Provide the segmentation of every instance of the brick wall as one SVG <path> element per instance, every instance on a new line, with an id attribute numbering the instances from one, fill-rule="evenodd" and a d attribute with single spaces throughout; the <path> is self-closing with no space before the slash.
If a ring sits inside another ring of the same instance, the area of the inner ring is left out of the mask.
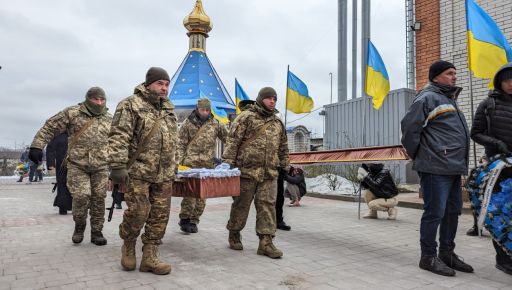
<path id="1" fill-rule="evenodd" d="M 472 113 L 470 91 L 470 77 L 467 59 L 467 41 L 465 11 L 464 0 L 440 0 L 440 10 L 441 14 L 440 23 L 440 58 L 452 62 L 453 62 L 457 69 L 458 80 L 457 85 L 463 87 L 463 90 L 459 97 L 458 102 L 461 109 L 465 114 L 469 127 L 471 127 L 472 121 Z M 508 0 L 475 0 L 497 23 L 509 41 L 509 44 L 512 40 L 512 1 Z M 489 81 L 480 79 L 473 78 L 472 84 L 473 94 L 473 113 L 481 101 L 487 96 L 488 90 L 487 86 Z M 485 154 L 481 146 L 477 146 L 477 152 L 476 157 L 479 158 Z M 473 165 L 473 148 L 470 154 L 471 167 Z"/>
<path id="2" fill-rule="evenodd" d="M 415 33 L 416 35 L 416 89 L 418 90 L 424 87 L 428 80 L 428 69 L 431 63 L 440 58 L 440 45 L 441 41 L 440 34 L 440 5 L 439 1 L 431 0 L 415 0 L 415 18 L 417 22 L 421 22 L 421 29 Z"/>

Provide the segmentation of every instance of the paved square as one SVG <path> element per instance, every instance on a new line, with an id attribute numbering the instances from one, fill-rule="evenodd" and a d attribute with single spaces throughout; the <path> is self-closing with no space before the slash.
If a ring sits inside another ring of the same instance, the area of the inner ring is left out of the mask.
<path id="1" fill-rule="evenodd" d="M 276 260 L 256 255 L 258 240 L 254 232 L 255 218 L 253 207 L 243 237 L 244 251 L 239 252 L 228 249 L 226 224 L 231 202 L 231 198 L 209 199 L 199 227 L 199 234 L 183 235 L 177 226 L 180 198 L 173 198 L 171 217 L 160 253 L 164 261 L 172 263 L 172 273 L 164 277 L 146 273 L 121 271 L 120 252 L 121 241 L 118 235 L 118 226 L 122 218 L 122 211 L 116 210 L 113 221 L 105 225 L 104 233 L 109 243 L 101 248 L 90 243 L 90 227 L 87 228 L 84 243 L 74 246 L 70 240 L 74 225 L 71 215 L 59 216 L 57 208 L 52 208 L 53 198 L 50 179 L 41 184 L 18 184 L 14 180 L 0 180 L 0 289 L 267 289 L 479 289 L 512 289 L 512 277 L 494 269 L 494 251 L 489 237 L 478 238 L 465 236 L 465 232 L 472 223 L 471 215 L 463 215 L 460 220 L 456 252 L 475 268 L 475 274 L 457 273 L 457 277 L 443 277 L 418 269 L 419 251 L 419 224 L 421 210 L 398 208 L 398 221 L 356 219 L 357 203 L 305 197 L 300 208 L 285 208 L 285 220 L 293 227 L 291 232 L 278 231 L 275 243 L 284 253 L 284 258 Z M 140 262 L 141 244 L 139 239 L 137 246 L 137 257 Z"/>

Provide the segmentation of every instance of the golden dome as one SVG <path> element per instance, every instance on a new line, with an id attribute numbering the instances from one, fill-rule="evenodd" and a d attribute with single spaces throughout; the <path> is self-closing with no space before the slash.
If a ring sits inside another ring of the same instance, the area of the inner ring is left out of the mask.
<path id="1" fill-rule="evenodd" d="M 196 0 L 194 8 L 190 14 L 184 18 L 183 23 L 186 29 L 191 33 L 197 33 L 208 34 L 212 30 L 212 26 L 211 21 L 204 11 L 201 0 Z"/>

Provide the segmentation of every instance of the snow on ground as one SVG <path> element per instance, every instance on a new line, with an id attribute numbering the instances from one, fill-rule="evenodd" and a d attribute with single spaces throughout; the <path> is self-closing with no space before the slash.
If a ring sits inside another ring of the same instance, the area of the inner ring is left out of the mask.
<path id="1" fill-rule="evenodd" d="M 354 195 L 354 189 L 352 183 L 343 177 L 331 174 L 323 174 L 313 178 L 305 178 L 307 190 L 307 192 L 312 193 L 324 194 L 335 195 Z M 330 183 L 329 178 L 336 178 L 338 185 L 334 191 L 329 185 Z"/>

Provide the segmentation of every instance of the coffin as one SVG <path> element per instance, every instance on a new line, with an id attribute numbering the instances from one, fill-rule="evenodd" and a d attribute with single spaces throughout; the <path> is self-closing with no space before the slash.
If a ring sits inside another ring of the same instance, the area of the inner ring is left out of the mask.
<path id="1" fill-rule="evenodd" d="M 232 177 L 226 177 L 216 178 L 212 177 L 204 178 L 181 178 L 181 182 L 174 182 L 173 185 L 172 196 L 177 197 L 190 197 L 203 199 L 220 197 L 239 196 L 240 194 L 240 176 L 234 176 Z"/>

